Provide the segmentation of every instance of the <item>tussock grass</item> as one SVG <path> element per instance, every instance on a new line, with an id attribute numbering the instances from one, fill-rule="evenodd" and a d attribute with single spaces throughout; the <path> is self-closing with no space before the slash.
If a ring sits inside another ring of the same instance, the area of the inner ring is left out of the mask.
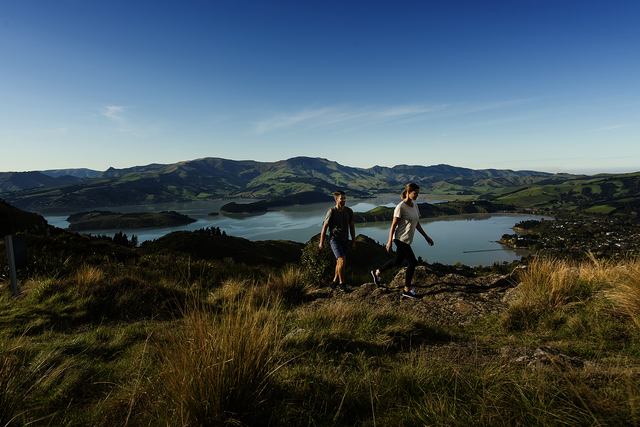
<path id="1" fill-rule="evenodd" d="M 5 334 L 0 341 L 0 426 L 16 426 L 45 421 L 50 422 L 55 415 L 55 411 L 47 410 L 48 401 L 56 398 L 55 393 L 47 397 L 47 401 L 42 401 L 42 392 L 46 390 L 52 391 L 51 384 L 58 382 L 67 376 L 73 363 L 69 359 L 63 363 L 56 363 L 57 349 L 49 349 L 37 352 L 26 337 L 10 337 Z"/>
<path id="2" fill-rule="evenodd" d="M 584 328 L 579 320 L 575 318 L 570 319 L 570 315 L 579 306 L 584 307 L 595 301 L 597 305 L 601 303 L 602 292 L 611 287 L 610 272 L 611 266 L 606 262 L 600 262 L 594 259 L 588 263 L 582 263 L 552 258 L 536 258 L 528 267 L 519 273 L 520 293 L 518 301 L 511 305 L 506 314 L 501 319 L 502 326 L 508 330 L 520 330 L 533 328 L 541 322 L 547 322 L 552 326 L 572 322 L 576 330 L 580 330 Z"/>
<path id="3" fill-rule="evenodd" d="M 271 376 L 278 365 L 277 352 L 282 332 L 282 315 L 276 310 L 265 307 L 255 308 L 248 301 L 241 299 L 239 305 L 226 307 L 218 314 L 202 306 L 193 305 L 185 312 L 185 324 L 168 333 L 164 341 L 159 343 L 159 362 L 165 367 L 160 376 L 166 398 L 158 407 L 171 425 L 226 425 L 238 424 L 250 419 L 259 419 L 259 409 L 271 386 Z"/>
<path id="4" fill-rule="evenodd" d="M 640 258 L 631 259 L 624 260 L 618 267 L 611 269 L 612 281 L 614 284 L 613 288 L 609 291 L 608 295 L 618 303 L 618 312 L 631 318 L 637 327 L 640 329 Z"/>
<path id="5" fill-rule="evenodd" d="M 28 364 L 24 362 L 27 358 L 20 351 L 21 346 L 19 340 L 10 338 L 5 335 L 1 337 L 0 344 L 0 425 L 17 425 L 21 417 L 26 415 L 27 410 L 23 407 L 23 399 L 33 392 L 33 382 L 34 372 L 23 368 Z"/>
<path id="6" fill-rule="evenodd" d="M 5 282 L 0 303 L 0 427 L 13 418 L 12 425 L 108 426 L 189 425 L 367 426 L 466 425 L 566 426 L 583 425 L 638 425 L 640 398 L 640 329 L 637 325 L 639 268 L 636 260 L 572 263 L 551 259 L 539 259 L 522 274 L 520 298 L 505 312 L 463 327 L 442 329 L 403 309 L 406 305 L 383 308 L 352 297 L 334 298 L 311 287 L 296 265 L 280 269 L 246 267 L 238 263 L 191 261 L 187 258 L 156 254 L 136 257 L 132 251 L 109 250 L 106 254 L 88 249 L 86 258 L 56 245 L 57 252 L 38 259 L 30 277 L 21 277 L 22 297 L 13 298 Z M 559 367 L 536 368 L 488 354 L 500 354 L 500 347 L 555 346 L 569 355 L 588 359 L 590 368 Z"/>
<path id="7" fill-rule="evenodd" d="M 269 277 L 265 285 L 262 289 L 263 291 L 262 300 L 266 300 L 275 296 L 283 301 L 292 304 L 303 302 L 311 291 L 314 288 L 306 278 L 304 273 L 298 266 L 289 265 L 276 274 Z"/>
<path id="8" fill-rule="evenodd" d="M 258 307 L 262 306 L 276 300 L 281 304 L 293 305 L 304 301 L 313 288 L 300 268 L 293 266 L 288 266 L 276 273 L 271 274 L 263 280 L 258 280 L 247 278 L 231 278 L 224 280 L 219 288 L 209 293 L 208 300 L 213 303 L 220 305 L 237 303 L 239 301 Z"/>

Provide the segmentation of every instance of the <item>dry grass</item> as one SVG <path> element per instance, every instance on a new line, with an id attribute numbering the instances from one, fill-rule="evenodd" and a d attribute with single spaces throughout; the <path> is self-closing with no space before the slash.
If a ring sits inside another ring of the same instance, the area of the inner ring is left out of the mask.
<path id="1" fill-rule="evenodd" d="M 521 296 L 521 301 L 527 304 L 540 304 L 553 309 L 572 303 L 580 302 L 589 297 L 595 292 L 607 286 L 606 265 L 596 262 L 588 264 L 584 263 L 576 263 L 565 260 L 546 258 L 538 258 L 525 270 L 520 274 L 520 280 L 523 285 Z"/>
<path id="2" fill-rule="evenodd" d="M 620 313 L 631 318 L 637 327 L 640 328 L 640 259 L 636 258 L 634 259 L 629 259 L 623 262 L 616 268 L 612 269 L 611 276 L 613 287 L 607 294 L 618 303 Z"/>
<path id="3" fill-rule="evenodd" d="M 223 281 L 221 287 L 210 293 L 208 298 L 210 302 L 223 305 L 231 303 L 236 303 L 241 300 L 257 308 L 274 301 L 291 305 L 303 302 L 311 291 L 312 287 L 300 269 L 295 266 L 288 266 L 279 272 L 271 275 L 265 280 L 260 280 L 231 278 Z"/>
<path id="4" fill-rule="evenodd" d="M 205 307 L 194 305 L 185 312 L 185 323 L 172 331 L 159 343 L 161 364 L 165 367 L 160 377 L 166 394 L 166 400 L 159 405 L 172 426 L 178 422 L 182 425 L 220 425 L 241 423 L 258 415 L 258 409 L 269 389 L 271 376 L 278 365 L 276 357 L 282 331 L 282 317 L 279 312 L 265 307 L 256 309 L 247 301 L 240 298 L 238 306 L 229 305 L 220 313 L 214 313 Z"/>

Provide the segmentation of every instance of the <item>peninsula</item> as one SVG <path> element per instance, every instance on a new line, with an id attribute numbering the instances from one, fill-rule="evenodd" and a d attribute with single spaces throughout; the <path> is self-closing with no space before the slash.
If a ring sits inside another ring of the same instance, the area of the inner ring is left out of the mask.
<path id="1" fill-rule="evenodd" d="M 79 212 L 68 217 L 67 221 L 71 223 L 67 230 L 74 231 L 78 231 L 102 229 L 127 229 L 176 226 L 189 224 L 197 221 L 197 220 L 174 211 L 165 211 L 158 213 L 145 212 L 129 213 L 119 213 L 107 211 L 92 211 L 90 212 Z"/>

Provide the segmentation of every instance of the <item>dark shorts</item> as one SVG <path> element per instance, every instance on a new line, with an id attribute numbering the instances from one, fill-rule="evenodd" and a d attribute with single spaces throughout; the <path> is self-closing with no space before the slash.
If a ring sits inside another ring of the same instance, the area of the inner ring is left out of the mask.
<path id="1" fill-rule="evenodd" d="M 348 243 L 338 239 L 330 238 L 329 242 L 332 249 L 336 258 L 337 259 L 346 256 L 347 249 L 348 247 Z"/>

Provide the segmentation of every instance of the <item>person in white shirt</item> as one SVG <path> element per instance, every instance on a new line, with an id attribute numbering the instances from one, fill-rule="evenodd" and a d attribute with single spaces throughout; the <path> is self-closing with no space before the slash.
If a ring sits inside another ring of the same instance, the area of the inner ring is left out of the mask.
<path id="1" fill-rule="evenodd" d="M 409 183 L 405 188 L 402 194 L 403 201 L 397 205 L 394 211 L 393 221 L 390 229 L 388 242 L 386 246 L 387 251 L 391 251 L 392 241 L 396 246 L 396 254 L 395 258 L 387 262 L 380 268 L 371 272 L 376 285 L 380 287 L 381 279 L 381 274 L 385 271 L 395 266 L 400 266 L 405 259 L 409 262 L 405 275 L 405 287 L 401 296 L 414 299 L 418 298 L 414 289 L 411 289 L 411 282 L 417 262 L 417 260 L 411 247 L 416 230 L 423 235 L 429 245 L 433 246 L 434 242 L 426 233 L 419 222 L 420 211 L 415 201 L 418 198 L 420 189 L 418 185 L 414 183 Z"/>

